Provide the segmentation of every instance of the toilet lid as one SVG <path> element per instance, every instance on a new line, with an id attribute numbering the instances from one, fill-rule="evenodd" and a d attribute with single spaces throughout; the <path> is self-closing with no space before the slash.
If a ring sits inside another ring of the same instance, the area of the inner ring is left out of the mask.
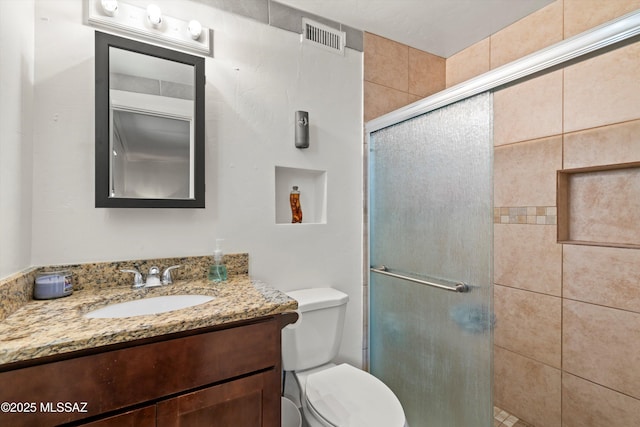
<path id="1" fill-rule="evenodd" d="M 343 364 L 311 374 L 307 377 L 306 388 L 306 398 L 309 406 L 330 424 L 339 427 L 400 427 L 404 426 L 405 419 L 402 407 L 396 396 L 387 386 L 374 376 L 347 364 Z"/>

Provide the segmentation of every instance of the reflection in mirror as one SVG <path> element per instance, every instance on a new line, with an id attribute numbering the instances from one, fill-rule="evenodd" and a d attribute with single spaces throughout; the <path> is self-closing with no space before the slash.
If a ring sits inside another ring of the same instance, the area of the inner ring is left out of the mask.
<path id="1" fill-rule="evenodd" d="M 190 163 L 193 149 L 192 138 L 194 103 L 194 75 L 192 66 L 124 50 L 111 46 L 109 52 L 109 76 L 111 120 L 111 162 L 110 177 L 112 186 L 110 197 L 186 199 L 193 198 L 193 176 Z"/>
<path id="2" fill-rule="evenodd" d="M 200 58 L 96 32 L 96 207 L 204 207 L 202 142 L 203 136 L 203 113 L 198 113 L 198 107 L 202 102 L 202 89 L 197 86 L 205 79 L 199 78 L 198 65 L 204 61 Z M 107 54 L 107 68 L 98 70 L 99 54 Z M 201 61 L 185 62 L 184 57 Z M 106 46 L 98 42 L 107 38 Z M 107 125 L 98 122 L 106 118 Z"/>
<path id="3" fill-rule="evenodd" d="M 188 121 L 114 109 L 112 125 L 113 129 L 111 169 L 111 178 L 112 186 L 110 197 L 188 199 L 193 197 L 193 176 L 190 172 L 190 128 Z"/>

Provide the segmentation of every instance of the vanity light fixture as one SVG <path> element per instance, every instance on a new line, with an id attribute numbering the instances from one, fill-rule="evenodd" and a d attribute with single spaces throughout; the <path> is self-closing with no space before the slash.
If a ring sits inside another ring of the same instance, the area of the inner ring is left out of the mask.
<path id="1" fill-rule="evenodd" d="M 118 11 L 118 1 L 116 0 L 101 0 L 101 5 L 103 10 L 105 14 L 112 17 L 116 15 Z"/>
<path id="2" fill-rule="evenodd" d="M 147 8 L 147 18 L 149 22 L 154 28 L 159 28 L 162 23 L 162 13 L 160 7 L 154 4 L 150 4 Z"/>
<path id="3" fill-rule="evenodd" d="M 213 30 L 204 27 L 198 20 L 184 20 L 165 15 L 157 4 L 150 4 L 146 7 L 142 7 L 119 0 L 85 0 L 85 24 L 104 29 L 118 34 L 145 39 L 161 45 L 207 56 L 213 56 L 212 46 Z"/>

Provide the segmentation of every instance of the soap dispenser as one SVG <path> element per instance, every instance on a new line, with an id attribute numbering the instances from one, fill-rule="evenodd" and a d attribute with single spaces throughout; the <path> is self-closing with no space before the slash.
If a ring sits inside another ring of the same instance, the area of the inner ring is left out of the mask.
<path id="1" fill-rule="evenodd" d="M 216 247 L 214 251 L 214 264 L 210 266 L 208 278 L 211 281 L 218 282 L 227 281 L 227 269 L 223 262 L 223 253 L 221 247 L 224 239 L 216 239 Z"/>

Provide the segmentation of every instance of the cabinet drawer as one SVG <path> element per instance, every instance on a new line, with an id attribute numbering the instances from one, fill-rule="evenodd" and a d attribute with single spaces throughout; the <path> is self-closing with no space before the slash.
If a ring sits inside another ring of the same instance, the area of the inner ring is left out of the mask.
<path id="1" fill-rule="evenodd" d="M 197 427 L 209 427 L 213 426 L 228 427 L 272 427 L 280 427 L 279 373 L 272 370 L 256 374 L 186 394 L 158 403 L 157 408 L 157 427 L 178 427 L 182 426 Z"/>
<path id="2" fill-rule="evenodd" d="M 0 402 L 52 402 L 86 402 L 85 412 L 66 412 L 0 413 L 0 425 L 22 426 L 33 425 L 51 425 L 80 419 L 150 401 L 272 367 L 280 367 L 280 326 L 277 318 L 267 318 L 263 321 L 247 325 L 137 346 L 35 366 L 0 373 Z"/>

